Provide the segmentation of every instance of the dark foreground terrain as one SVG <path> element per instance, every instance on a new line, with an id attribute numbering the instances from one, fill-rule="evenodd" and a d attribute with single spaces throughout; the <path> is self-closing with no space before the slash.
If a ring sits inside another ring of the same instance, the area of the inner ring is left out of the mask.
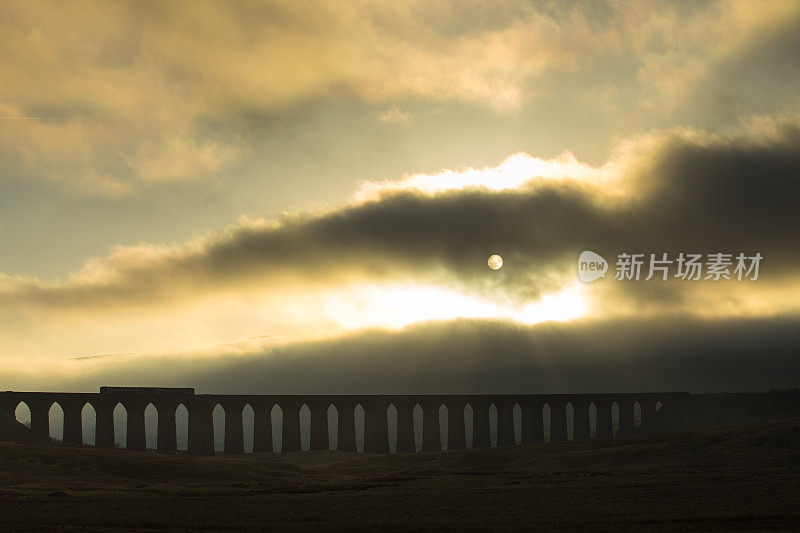
<path id="1" fill-rule="evenodd" d="M 394 530 L 423 529 L 693 529 L 705 531 L 723 529 L 768 530 L 800 528 L 800 419 L 789 419 L 726 429 L 554 444 L 394 456 L 365 456 L 333 452 L 207 458 L 34 443 L 0 443 L 0 530 L 78 529 L 221 530 L 263 529 Z"/>

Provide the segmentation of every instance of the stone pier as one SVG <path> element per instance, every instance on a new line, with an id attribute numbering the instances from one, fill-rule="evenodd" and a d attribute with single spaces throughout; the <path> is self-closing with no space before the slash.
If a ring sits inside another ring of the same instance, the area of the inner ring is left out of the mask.
<path id="1" fill-rule="evenodd" d="M 496 402 L 497 416 L 497 446 L 510 446 L 515 444 L 514 420 L 513 415 L 514 402 L 510 400 Z"/>
<path id="2" fill-rule="evenodd" d="M 262 402 L 257 402 L 252 405 L 254 412 L 253 453 L 266 453 L 273 452 L 272 412 L 274 404 Z"/>
<path id="3" fill-rule="evenodd" d="M 337 409 L 338 414 L 337 449 L 342 451 L 351 452 L 357 452 L 355 421 L 355 400 L 344 399 L 332 402 Z"/>
<path id="4" fill-rule="evenodd" d="M 423 403 L 423 424 L 422 447 L 422 451 L 441 451 L 441 439 L 439 421 L 439 414 L 441 403 L 437 400 L 429 400 Z"/>

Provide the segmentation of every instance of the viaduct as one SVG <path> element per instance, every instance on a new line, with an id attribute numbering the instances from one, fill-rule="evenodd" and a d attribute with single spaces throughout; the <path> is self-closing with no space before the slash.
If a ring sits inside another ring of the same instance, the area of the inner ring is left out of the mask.
<path id="1" fill-rule="evenodd" d="M 521 412 L 521 444 L 545 442 L 543 411 L 546 405 L 550 411 L 550 441 L 562 441 L 568 438 L 567 405 L 571 406 L 572 437 L 576 440 L 591 439 L 590 408 L 594 410 L 595 427 L 594 436 L 598 438 L 669 430 L 685 407 L 689 393 L 547 394 L 512 395 L 245 395 L 194 394 L 192 389 L 122 388 L 122 392 L 78 393 L 34 392 L 0 392 L 0 413 L 7 413 L 13 420 L 17 406 L 24 402 L 31 411 L 31 431 L 48 437 L 50 409 L 56 402 L 64 412 L 63 441 L 67 444 L 82 445 L 82 410 L 89 403 L 96 413 L 96 447 L 115 448 L 114 410 L 119 403 L 127 412 L 127 449 L 145 450 L 145 410 L 151 403 L 158 412 L 157 451 L 167 453 L 177 452 L 176 411 L 181 404 L 188 410 L 188 454 L 213 455 L 215 451 L 212 412 L 218 404 L 225 411 L 224 452 L 228 454 L 244 454 L 242 412 L 248 404 L 254 411 L 253 452 L 273 452 L 271 413 L 276 405 L 282 410 L 281 452 L 301 451 L 300 409 L 305 405 L 310 412 L 310 450 L 329 449 L 328 410 L 332 404 L 338 412 L 337 450 L 356 452 L 355 408 L 360 405 L 364 412 L 364 453 L 390 453 L 387 411 L 391 405 L 397 410 L 396 450 L 399 454 L 416 452 L 414 410 L 418 405 L 422 410 L 422 451 L 442 450 L 439 415 L 442 404 L 447 408 L 447 449 L 462 449 L 467 447 L 464 411 L 468 404 L 472 411 L 472 447 L 490 447 L 490 407 L 494 405 L 497 415 L 495 442 L 500 446 L 515 445 L 514 407 L 518 406 Z M 612 409 L 619 421 L 615 432 Z M 638 424 L 634 411 L 639 411 Z"/>

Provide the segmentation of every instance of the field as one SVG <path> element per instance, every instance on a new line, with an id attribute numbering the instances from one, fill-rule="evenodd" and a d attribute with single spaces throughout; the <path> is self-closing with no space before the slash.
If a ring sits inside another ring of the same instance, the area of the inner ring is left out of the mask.
<path id="1" fill-rule="evenodd" d="M 154 530 L 214 529 L 219 530 L 274 529 L 286 530 L 555 529 L 621 529 L 768 530 L 800 528 L 800 419 L 787 419 L 725 429 L 517 447 L 386 456 L 367 456 L 335 452 L 307 452 L 296 454 L 198 457 L 47 444 L 0 442 L 0 530 L 76 529 L 81 530 L 133 529 Z"/>

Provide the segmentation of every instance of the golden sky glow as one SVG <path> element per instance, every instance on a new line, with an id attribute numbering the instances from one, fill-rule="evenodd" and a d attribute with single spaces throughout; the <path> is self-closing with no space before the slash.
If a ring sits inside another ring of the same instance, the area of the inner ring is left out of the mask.
<path id="1" fill-rule="evenodd" d="M 88 2 L 13 2 L 0 8 L 0 364 L 33 375 L 73 376 L 62 363 L 49 369 L 46 364 L 84 356 L 125 353 L 127 358 L 197 357 L 207 370 L 241 354 L 268 359 L 276 353 L 335 350 L 341 341 L 385 332 L 397 346 L 431 328 L 464 325 L 489 344 L 494 331 L 541 331 L 619 320 L 782 321 L 800 314 L 796 208 L 800 120 L 799 3 L 794 1 L 600 2 L 298 2 L 284 1 L 120 3 Z M 621 252 L 763 253 L 762 277 L 756 282 L 621 282 L 613 280 L 614 256 Z M 608 278 L 591 284 L 578 282 L 575 261 L 582 250 L 595 250 L 611 262 Z M 95 360 L 99 375 L 113 375 L 115 357 Z M 502 255 L 502 268 L 488 269 L 491 254 Z"/>

